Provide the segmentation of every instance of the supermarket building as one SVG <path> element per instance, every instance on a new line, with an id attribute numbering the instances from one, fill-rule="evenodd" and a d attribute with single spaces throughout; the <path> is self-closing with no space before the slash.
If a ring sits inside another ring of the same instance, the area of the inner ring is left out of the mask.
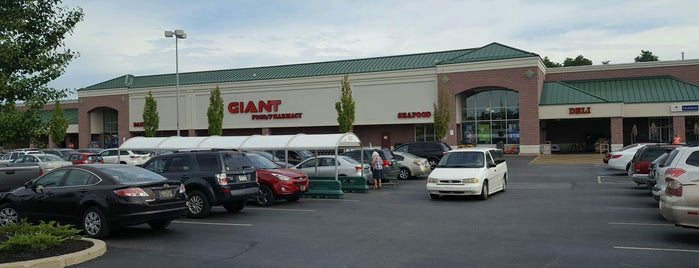
<path id="1" fill-rule="evenodd" d="M 219 87 L 224 104 L 223 136 L 311 134 L 338 133 L 338 126 L 335 102 L 339 101 L 342 78 L 348 75 L 356 108 L 353 132 L 367 145 L 389 147 L 399 143 L 435 140 L 433 128 L 433 112 L 439 87 L 447 91 L 450 103 L 451 119 L 445 142 L 451 145 L 470 144 L 503 148 L 507 153 L 536 154 L 552 152 L 598 152 L 638 142 L 669 142 L 676 133 L 688 142 L 699 141 L 699 60 L 666 61 L 550 68 L 545 67 L 539 55 L 497 43 L 477 48 L 337 61 L 180 73 L 178 95 L 175 73 L 139 76 L 125 75 L 77 90 L 79 99 L 61 104 L 72 119 L 66 142 L 79 147 L 116 147 L 131 137 L 144 135 L 142 115 L 146 96 L 150 91 L 157 102 L 160 119 L 159 136 L 175 136 L 179 130 L 181 136 L 208 136 L 207 112 L 211 90 Z"/>

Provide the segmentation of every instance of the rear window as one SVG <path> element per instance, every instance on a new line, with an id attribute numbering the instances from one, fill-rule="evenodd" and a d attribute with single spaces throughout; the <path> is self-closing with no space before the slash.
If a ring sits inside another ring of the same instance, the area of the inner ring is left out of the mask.
<path id="1" fill-rule="evenodd" d="M 641 160 L 646 161 L 652 161 L 654 160 L 664 153 L 667 149 L 665 148 L 648 148 L 641 157 Z"/>
<path id="2" fill-rule="evenodd" d="M 104 167 L 100 170 L 109 175 L 114 180 L 122 184 L 131 183 L 162 181 L 167 180 L 166 178 L 158 174 L 143 168 L 132 166 L 123 165 L 125 166 L 118 166 Z"/>
<path id="3" fill-rule="evenodd" d="M 252 167 L 253 165 L 248 158 L 239 153 L 224 153 L 226 154 L 222 154 L 224 166 L 226 171 L 235 170 L 241 170 L 245 168 L 246 167 Z"/>

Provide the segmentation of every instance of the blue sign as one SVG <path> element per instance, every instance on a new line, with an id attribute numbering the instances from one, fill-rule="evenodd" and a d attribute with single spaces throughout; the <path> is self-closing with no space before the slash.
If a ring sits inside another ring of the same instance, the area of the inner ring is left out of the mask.
<path id="1" fill-rule="evenodd" d="M 682 105 L 682 111 L 699 111 L 699 105 Z"/>

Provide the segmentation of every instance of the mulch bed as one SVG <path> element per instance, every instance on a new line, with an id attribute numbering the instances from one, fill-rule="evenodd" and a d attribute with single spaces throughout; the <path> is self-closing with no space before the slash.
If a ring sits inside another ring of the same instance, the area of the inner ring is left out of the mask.
<path id="1" fill-rule="evenodd" d="M 89 248 L 93 246 L 93 243 L 89 241 L 73 239 L 70 239 L 63 242 L 58 246 L 38 251 L 0 251 L 0 263 L 7 263 L 31 260 L 63 255 L 81 251 Z"/>

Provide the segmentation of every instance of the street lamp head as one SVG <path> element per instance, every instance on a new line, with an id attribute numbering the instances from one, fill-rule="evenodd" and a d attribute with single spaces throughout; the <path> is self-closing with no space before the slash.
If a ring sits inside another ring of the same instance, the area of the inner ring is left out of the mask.
<path id="1" fill-rule="evenodd" d="M 187 36 L 184 30 L 178 30 L 180 29 L 173 31 L 165 31 L 164 33 L 165 37 L 175 37 L 178 39 L 186 39 Z"/>

